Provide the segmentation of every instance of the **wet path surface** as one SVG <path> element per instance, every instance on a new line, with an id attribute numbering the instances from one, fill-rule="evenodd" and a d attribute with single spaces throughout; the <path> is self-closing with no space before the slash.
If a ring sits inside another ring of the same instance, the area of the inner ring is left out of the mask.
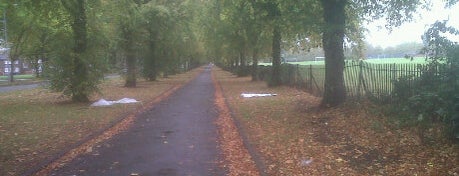
<path id="1" fill-rule="evenodd" d="M 208 68 L 195 79 L 167 99 L 137 118 L 134 125 L 127 131 L 120 134 L 94 148 L 92 152 L 77 158 L 60 169 L 52 173 L 52 175 L 94 175 L 127 176 L 131 175 L 150 176 L 189 176 L 224 175 L 224 171 L 218 167 L 219 153 L 217 146 L 217 130 L 214 122 L 218 115 L 214 106 L 214 88 L 212 84 L 210 71 Z"/>
<path id="2" fill-rule="evenodd" d="M 38 87 L 42 85 L 40 84 L 30 84 L 26 85 L 22 85 L 8 86 L 0 86 L 0 93 L 11 92 L 11 91 L 22 90 L 33 89 Z"/>

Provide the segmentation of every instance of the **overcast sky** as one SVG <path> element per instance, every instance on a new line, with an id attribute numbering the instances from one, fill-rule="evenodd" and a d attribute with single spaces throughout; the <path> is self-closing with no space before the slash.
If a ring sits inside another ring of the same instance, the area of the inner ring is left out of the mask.
<path id="1" fill-rule="evenodd" d="M 433 6 L 430 11 L 422 10 L 419 11 L 419 15 L 416 15 L 415 21 L 410 23 L 406 23 L 399 27 L 394 29 L 391 33 L 384 28 L 385 20 L 381 20 L 373 22 L 367 25 L 366 26 L 369 31 L 366 36 L 366 40 L 374 46 L 380 46 L 384 48 L 390 46 L 394 46 L 402 43 L 409 42 L 417 42 L 422 43 L 421 37 L 425 30 L 428 29 L 431 24 L 438 20 L 442 21 L 449 18 L 449 25 L 459 29 L 459 3 L 455 5 L 449 9 L 445 9 L 442 0 L 433 0 Z M 454 41 L 459 41 L 459 37 L 455 37 Z"/>

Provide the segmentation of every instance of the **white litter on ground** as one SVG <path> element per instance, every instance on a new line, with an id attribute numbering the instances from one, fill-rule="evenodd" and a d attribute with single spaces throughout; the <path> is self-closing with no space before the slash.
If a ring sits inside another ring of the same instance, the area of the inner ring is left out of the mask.
<path id="1" fill-rule="evenodd" d="M 139 102 L 137 100 L 129 98 L 125 98 L 121 99 L 115 102 L 121 104 L 135 103 Z"/>
<path id="2" fill-rule="evenodd" d="M 310 165 L 313 161 L 313 159 L 311 158 L 309 159 L 305 159 L 301 160 L 300 165 L 302 166 L 306 166 Z"/>
<path id="3" fill-rule="evenodd" d="M 122 104 L 135 103 L 140 102 L 134 99 L 128 98 L 124 98 L 116 101 L 108 101 L 104 99 L 101 99 L 91 104 L 91 106 L 111 106 L 115 104 Z"/>
<path id="4" fill-rule="evenodd" d="M 104 99 L 101 99 L 91 104 L 91 106 L 109 106 L 113 105 L 112 101 L 108 101 Z"/>
<path id="5" fill-rule="evenodd" d="M 262 94 L 246 93 L 242 93 L 241 96 L 245 98 L 260 97 L 275 96 L 277 96 L 277 94 Z"/>

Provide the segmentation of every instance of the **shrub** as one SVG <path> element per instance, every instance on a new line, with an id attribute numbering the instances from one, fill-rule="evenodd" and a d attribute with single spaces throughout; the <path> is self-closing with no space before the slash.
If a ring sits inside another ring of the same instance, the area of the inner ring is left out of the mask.
<path id="1" fill-rule="evenodd" d="M 397 110 L 405 121 L 413 122 L 421 127 L 422 134 L 425 136 L 426 129 L 431 128 L 433 124 L 444 123 L 446 134 L 453 139 L 459 141 L 459 80 L 457 79 L 459 76 L 459 45 L 446 39 L 441 33 L 448 32 L 454 34 L 458 34 L 457 30 L 446 26 L 445 22 L 437 22 L 427 31 L 423 37 L 426 45 L 424 50 L 429 56 L 429 64 L 422 72 L 421 76 L 417 78 L 410 76 L 403 77 L 394 82 L 394 87 L 393 94 L 398 102 L 397 107 L 402 107 Z M 409 88 L 415 86 L 415 89 Z M 409 84 L 415 85 L 409 86 Z"/>

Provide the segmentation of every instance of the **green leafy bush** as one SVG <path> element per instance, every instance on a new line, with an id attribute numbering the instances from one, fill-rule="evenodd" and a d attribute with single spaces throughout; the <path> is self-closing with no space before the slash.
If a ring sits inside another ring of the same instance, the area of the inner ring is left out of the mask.
<path id="1" fill-rule="evenodd" d="M 421 127 L 423 136 L 427 129 L 432 127 L 433 124 L 444 123 L 446 134 L 455 140 L 459 140 L 459 69 L 459 45 L 448 40 L 443 34 L 447 32 L 453 34 L 459 34 L 456 29 L 446 26 L 446 22 L 436 22 L 425 34 L 423 37 L 426 45 L 424 51 L 429 57 L 429 62 L 428 66 L 424 68 L 420 77 L 406 76 L 394 82 L 394 89 L 393 94 L 400 103 L 395 106 L 402 107 L 398 109 L 400 115 L 403 114 L 402 118 L 406 121 L 417 124 Z M 410 88 L 409 84 L 414 84 L 415 89 Z"/>

